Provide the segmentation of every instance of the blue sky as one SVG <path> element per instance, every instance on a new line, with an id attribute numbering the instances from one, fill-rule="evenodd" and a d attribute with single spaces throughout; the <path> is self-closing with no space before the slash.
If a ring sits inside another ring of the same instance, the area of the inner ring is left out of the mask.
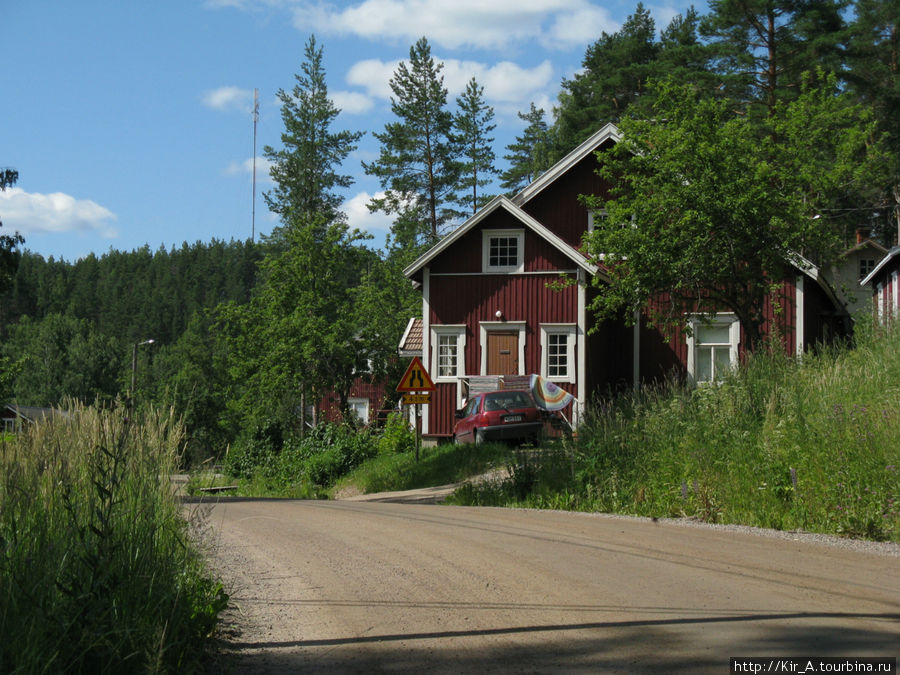
<path id="1" fill-rule="evenodd" d="M 20 175 L 17 186 L 0 194 L 1 233 L 21 232 L 30 251 L 73 261 L 92 252 L 180 246 L 183 242 L 246 239 L 251 235 L 253 128 L 251 113 L 254 87 L 259 90 L 258 158 L 264 145 L 279 146 L 282 131 L 277 89 L 291 90 L 302 61 L 305 41 L 313 33 L 324 50 L 329 92 L 341 112 L 339 126 L 368 133 L 343 168 L 358 180 L 347 192 L 344 208 L 353 226 L 370 231 L 379 247 L 390 224 L 384 216 L 369 214 L 364 204 L 381 188 L 362 172 L 360 162 L 374 159 L 379 148 L 372 134 L 391 120 L 388 82 L 399 61 L 408 58 L 409 47 L 422 35 L 429 39 L 434 57 L 445 63 L 444 76 L 451 103 L 474 74 L 496 112 L 495 149 L 501 169 L 506 146 L 523 128 L 515 113 L 527 110 L 531 101 L 550 111 L 562 81 L 578 70 L 586 47 L 604 32 L 614 32 L 634 9 L 636 2 L 573 0 L 361 0 L 331 3 L 301 0 L 4 0 L 0 5 L 0 38 L 6 61 L 0 73 L 0 167 L 15 167 Z M 264 160 L 257 159 L 256 233 L 268 233 L 276 222 L 266 208 L 261 193 L 271 188 Z M 664 0 L 665 4 L 646 2 L 660 30 L 691 2 Z"/>

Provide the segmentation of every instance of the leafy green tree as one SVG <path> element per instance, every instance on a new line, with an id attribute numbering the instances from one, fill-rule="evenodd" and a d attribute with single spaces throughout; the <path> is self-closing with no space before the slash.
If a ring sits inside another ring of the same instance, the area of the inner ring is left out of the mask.
<path id="1" fill-rule="evenodd" d="M 437 241 L 445 225 L 455 215 L 451 205 L 458 178 L 459 167 L 452 138 L 453 118 L 447 107 L 447 93 L 441 73 L 444 64 L 435 62 L 427 39 L 423 37 L 410 47 L 409 62 L 401 62 L 390 81 L 392 93 L 391 108 L 398 121 L 387 123 L 383 132 L 374 134 L 381 144 L 380 155 L 374 162 L 362 164 L 365 172 L 378 178 L 385 193 L 384 197 L 373 199 L 369 206 L 370 210 L 403 215 L 405 228 L 395 233 L 395 240 L 402 245 L 412 248 Z M 410 232 L 410 223 L 418 223 Z"/>
<path id="2" fill-rule="evenodd" d="M 729 94 L 742 100 L 758 103 L 750 110 L 771 117 L 779 100 L 793 100 L 799 93 L 803 73 L 819 67 L 832 72 L 840 71 L 842 60 L 841 46 L 845 29 L 842 13 L 850 0 L 710 0 L 710 12 L 701 22 L 700 32 L 710 43 L 713 50 L 715 69 L 722 77 Z"/>
<path id="3" fill-rule="evenodd" d="M 500 174 L 501 186 L 510 195 L 516 193 L 534 180 L 550 166 L 549 155 L 549 131 L 544 110 L 536 107 L 532 101 L 528 113 L 519 112 L 517 116 L 527 124 L 521 135 L 516 137 L 515 141 L 506 147 L 510 154 L 504 155 L 510 166 Z"/>
<path id="4" fill-rule="evenodd" d="M 14 326 L 2 348 L 2 356 L 14 364 L 15 376 L 13 387 L 15 400 L 24 405 L 56 406 L 66 397 L 72 397 L 91 404 L 98 398 L 105 399 L 114 397 L 119 390 L 119 379 L 126 356 L 125 351 L 117 341 L 98 332 L 89 321 L 59 314 L 52 314 L 39 321 L 23 320 Z"/>
<path id="5" fill-rule="evenodd" d="M 219 312 L 219 324 L 228 342 L 230 368 L 240 417 L 247 423 L 275 416 L 287 429 L 300 423 L 298 410 L 307 393 L 310 402 L 319 400 L 332 390 L 337 393 L 342 411 L 350 419 L 348 400 L 350 388 L 357 373 L 365 372 L 367 356 L 358 337 L 360 330 L 355 309 L 355 290 L 359 284 L 360 262 L 364 250 L 357 245 L 362 235 L 339 222 L 326 223 L 321 219 L 311 222 L 298 222 L 284 231 L 286 247 L 263 261 L 261 283 L 248 305 L 224 305 Z"/>
<path id="6" fill-rule="evenodd" d="M 343 218 L 339 211 L 343 198 L 336 190 L 349 187 L 353 181 L 350 176 L 340 173 L 340 165 L 355 148 L 363 133 L 344 130 L 334 132 L 333 125 L 340 112 L 328 96 L 325 72 L 322 62 L 323 50 L 316 43 L 315 36 L 310 36 L 305 47 L 305 60 L 301 67 L 302 74 L 295 75 L 296 84 L 290 94 L 279 88 L 278 97 L 282 104 L 281 113 L 284 129 L 281 138 L 283 148 L 277 150 L 270 146 L 264 147 L 264 154 L 272 163 L 270 173 L 277 186 L 264 195 L 269 208 L 287 222 L 292 218 L 307 220 L 321 217 L 324 223 Z M 278 239 L 282 232 L 277 229 L 272 238 Z"/>
<path id="7" fill-rule="evenodd" d="M 467 84 L 465 92 L 457 98 L 457 112 L 453 119 L 454 128 L 453 141 L 458 145 L 460 158 L 460 173 L 457 188 L 456 202 L 463 210 L 461 215 L 466 216 L 473 214 L 491 198 L 480 191 L 491 183 L 493 178 L 500 172 L 494 167 L 495 155 L 493 148 L 494 139 L 490 134 L 497 126 L 493 124 L 494 112 L 492 107 L 486 104 L 483 97 L 483 90 L 474 77 Z"/>
<path id="8" fill-rule="evenodd" d="M 161 346 L 150 365 L 148 377 L 143 378 L 152 389 L 148 392 L 158 405 L 172 407 L 179 412 L 186 429 L 186 464 L 195 464 L 211 457 L 220 457 L 238 430 L 227 425 L 229 418 L 227 414 L 229 386 L 225 344 L 212 329 L 212 312 L 203 310 L 193 315 L 186 329 L 174 344 Z"/>
<path id="9" fill-rule="evenodd" d="M 883 156 L 867 111 L 835 92 L 806 89 L 798 100 L 775 109 L 775 133 L 761 141 L 754 124 L 744 115 L 733 114 L 734 102 L 700 96 L 693 87 L 668 80 L 659 84 L 652 120 L 625 118 L 621 124 L 623 140 L 607 153 L 601 154 L 601 175 L 617 184 L 610 200 L 587 199 L 589 207 L 606 209 L 604 217 L 596 219 L 594 232 L 586 237 L 586 249 L 607 271 L 609 282 L 598 281 L 598 295 L 592 307 L 601 318 L 647 306 L 648 300 L 666 293 L 666 301 L 648 309 L 657 325 L 684 325 L 689 314 L 710 314 L 726 309 L 735 313 L 754 348 L 761 340 L 764 302 L 773 282 L 779 282 L 799 252 L 825 261 L 838 249 L 840 229 L 832 219 L 817 217 L 834 196 L 833 191 L 851 184 L 861 187 L 875 182 Z"/>

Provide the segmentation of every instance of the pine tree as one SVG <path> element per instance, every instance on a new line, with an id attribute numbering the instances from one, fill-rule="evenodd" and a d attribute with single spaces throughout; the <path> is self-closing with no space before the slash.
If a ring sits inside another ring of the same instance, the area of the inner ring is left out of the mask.
<path id="1" fill-rule="evenodd" d="M 349 187 L 353 181 L 350 176 L 339 173 L 341 163 L 355 148 L 363 133 L 346 131 L 333 132 L 332 125 L 340 112 L 329 98 L 322 61 L 323 49 L 316 44 L 315 36 L 311 36 L 307 41 L 304 53 L 306 59 L 301 68 L 302 74 L 295 75 L 296 84 L 291 93 L 279 89 L 278 97 L 282 104 L 281 112 L 284 128 L 281 138 L 283 148 L 278 150 L 266 145 L 263 153 L 273 163 L 270 172 L 276 187 L 264 195 L 269 208 L 280 215 L 284 224 L 292 218 L 308 221 L 317 218 L 326 223 L 344 218 L 339 210 L 343 197 L 336 193 L 336 189 Z M 273 234 L 273 239 L 283 238 L 283 232 L 277 230 Z"/>
<path id="2" fill-rule="evenodd" d="M 701 34 L 709 40 L 713 49 L 715 69 L 722 77 L 731 96 L 758 104 L 759 112 L 771 118 L 779 101 L 793 99 L 799 94 L 803 73 L 821 67 L 827 72 L 838 72 L 841 67 L 841 44 L 845 28 L 841 13 L 849 0 L 710 0 L 711 13 L 701 20 Z"/>
<path id="3" fill-rule="evenodd" d="M 362 164 L 365 172 L 378 178 L 385 193 L 384 197 L 372 201 L 368 208 L 388 214 L 402 214 L 408 226 L 411 217 L 417 224 L 413 231 L 405 228 L 403 245 L 416 246 L 437 241 L 445 225 L 455 214 L 449 204 L 457 183 L 458 165 L 451 137 L 453 118 L 447 107 L 447 93 L 441 73 L 444 64 L 434 62 L 427 39 L 423 37 L 411 47 L 408 62 L 401 62 L 390 81 L 392 93 L 391 108 L 398 121 L 386 124 L 383 132 L 374 134 L 382 145 L 377 161 Z"/>
<path id="4" fill-rule="evenodd" d="M 610 35 L 604 32 L 598 40 L 587 48 L 582 64 L 582 71 L 569 80 L 563 80 L 555 128 L 557 146 L 554 150 L 554 160 L 566 154 L 605 123 L 620 121 L 628 107 L 645 93 L 650 64 L 657 58 L 660 48 L 655 39 L 655 23 L 642 3 L 638 3 L 634 13 L 628 17 L 619 31 Z"/>
<path id="5" fill-rule="evenodd" d="M 12 235 L 0 235 L 0 293 L 11 284 L 20 260 L 19 246 L 24 243 L 24 238 L 17 232 Z M 7 187 L 14 185 L 18 179 L 18 173 L 15 169 L 0 169 L 0 191 L 5 191 Z"/>
<path id="6" fill-rule="evenodd" d="M 483 90 L 474 77 L 468 82 L 465 92 L 456 99 L 458 111 L 454 117 L 454 131 L 453 140 L 457 144 L 460 157 L 460 172 L 456 202 L 463 210 L 460 215 L 464 216 L 472 215 L 490 199 L 479 191 L 492 182 L 492 177 L 499 173 L 494 165 L 495 155 L 493 148 L 494 139 L 490 134 L 497 126 L 493 124 L 494 112 L 492 107 L 486 104 L 483 97 Z"/>
<path id="7" fill-rule="evenodd" d="M 855 16 L 849 28 L 850 36 L 847 53 L 849 70 L 846 76 L 851 89 L 862 103 L 871 107 L 882 131 L 888 135 L 890 147 L 900 148 L 900 32 L 897 25 L 900 14 L 900 0 L 857 0 L 854 6 Z M 895 152 L 890 166 L 892 177 L 884 188 L 880 203 L 874 203 L 866 218 L 887 244 L 900 240 L 900 157 Z"/>
<path id="8" fill-rule="evenodd" d="M 501 186 L 511 195 L 517 192 L 535 179 L 549 167 L 548 152 L 548 126 L 544 118 L 545 112 L 532 102 L 528 113 L 519 112 L 518 117 L 528 124 L 521 135 L 516 137 L 515 142 L 507 146 L 509 153 L 503 156 L 510 164 L 509 168 L 500 174 Z"/>

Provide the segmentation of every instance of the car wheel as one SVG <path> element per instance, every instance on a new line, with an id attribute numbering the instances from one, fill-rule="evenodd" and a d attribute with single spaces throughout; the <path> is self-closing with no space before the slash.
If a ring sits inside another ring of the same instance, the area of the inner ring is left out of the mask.
<path id="1" fill-rule="evenodd" d="M 476 429 L 474 434 L 475 444 L 480 445 L 484 444 L 486 441 L 483 431 L 480 429 Z"/>

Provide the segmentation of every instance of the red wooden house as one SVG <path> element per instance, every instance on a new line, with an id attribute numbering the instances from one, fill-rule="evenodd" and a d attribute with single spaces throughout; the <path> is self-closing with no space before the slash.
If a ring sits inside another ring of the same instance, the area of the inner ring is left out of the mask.
<path id="1" fill-rule="evenodd" d="M 421 288 L 423 300 L 421 357 L 437 386 L 431 403 L 424 412 L 423 434 L 446 438 L 452 434 L 455 410 L 462 406 L 473 378 L 481 376 L 538 374 L 574 395 L 576 400 L 564 413 L 575 424 L 590 398 L 667 376 L 673 371 L 701 380 L 714 377 L 716 368 L 737 363 L 745 341 L 734 315 L 722 313 L 712 325 L 697 324 L 692 338 L 677 334 L 668 340 L 641 320 L 631 327 L 623 321 L 604 321 L 596 332 L 587 333 L 594 323 L 587 309 L 592 297 L 591 277 L 604 278 L 604 273 L 580 252 L 583 234 L 592 227 L 592 215 L 578 199 L 582 194 L 606 194 L 609 188 L 597 174 L 596 151 L 620 140 L 619 129 L 609 123 L 512 199 L 499 196 L 409 266 L 404 273 Z M 804 263 L 785 281 L 767 310 L 768 330 L 777 323 L 787 351 L 797 354 L 841 322 L 843 308 L 813 265 Z M 578 281 L 561 289 L 547 286 L 563 274 Z"/>
<path id="2" fill-rule="evenodd" d="M 895 246 L 886 254 L 872 271 L 860 282 L 863 286 L 870 285 L 872 289 L 875 316 L 880 322 L 885 323 L 892 318 L 900 317 L 900 246 Z"/>

